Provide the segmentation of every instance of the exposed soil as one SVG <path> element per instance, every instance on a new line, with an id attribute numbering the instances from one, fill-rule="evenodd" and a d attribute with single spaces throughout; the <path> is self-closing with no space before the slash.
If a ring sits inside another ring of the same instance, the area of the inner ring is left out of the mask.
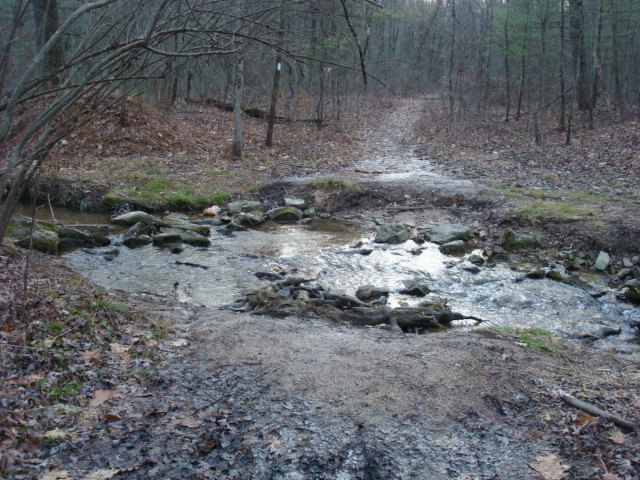
<path id="1" fill-rule="evenodd" d="M 39 478 L 340 479 L 476 479 L 551 478 L 632 479 L 640 476 L 640 455 L 637 433 L 623 432 L 610 423 L 565 405 L 556 394 L 559 388 L 624 418 L 640 419 L 640 373 L 635 363 L 568 345 L 555 349 L 528 344 L 516 335 L 503 332 L 443 332 L 430 335 L 405 335 L 378 328 L 356 328 L 317 318 L 293 316 L 281 319 L 200 308 L 166 299 L 118 295 L 132 310 L 143 312 L 163 328 L 163 335 L 129 334 L 114 342 L 123 347 L 111 349 L 107 365 L 118 370 L 120 376 L 63 400 L 81 414 L 57 417 L 60 405 L 9 399 L 1 404 L 6 419 L 12 412 L 38 408 L 44 418 L 56 420 L 50 425 L 32 424 L 32 443 L 13 433 L 14 425 L 3 426 L 1 457 L 19 459 L 10 469 L 0 464 L 9 478 Z M 403 99 L 395 110 L 387 110 L 385 117 L 397 130 L 381 123 L 349 135 L 349 167 L 326 175 L 346 181 L 331 189 L 293 180 L 264 189 L 261 194 L 277 199 L 294 184 L 335 211 L 368 218 L 378 216 L 399 221 L 469 220 L 496 235 L 511 198 L 437 172 L 418 177 L 392 175 L 404 166 L 395 156 L 410 153 L 412 161 L 429 171 L 433 159 L 413 155 L 413 141 L 397 134 L 411 129 L 421 108 L 413 99 Z M 155 351 L 143 371 L 119 357 L 141 342 Z M 30 373 L 22 355 L 5 358 L 19 379 Z M 54 441 L 44 441 L 44 433 L 54 427 L 66 432 Z M 20 268 L 4 273 L 17 281 Z M 96 389 L 113 391 L 105 400 Z M 351 163 L 357 157 L 376 161 Z M 126 323 L 113 327 L 125 332 Z"/>

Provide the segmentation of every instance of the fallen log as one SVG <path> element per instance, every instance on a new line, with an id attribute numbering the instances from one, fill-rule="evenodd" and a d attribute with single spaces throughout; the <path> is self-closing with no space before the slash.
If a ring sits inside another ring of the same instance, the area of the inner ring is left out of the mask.
<path id="1" fill-rule="evenodd" d="M 199 100 L 186 98 L 185 101 L 191 104 L 198 104 L 215 107 L 224 111 L 231 112 L 233 111 L 234 106 L 232 102 L 227 102 L 215 99 L 205 99 Z M 252 118 L 264 119 L 265 120 L 270 118 L 270 114 L 269 111 L 256 107 L 243 107 L 242 112 L 246 115 Z M 276 122 L 283 123 L 312 123 L 319 124 L 323 121 L 316 119 L 296 119 L 279 115 L 275 115 L 274 118 Z"/>
<path id="2" fill-rule="evenodd" d="M 592 415 L 604 418 L 625 429 L 631 431 L 637 431 L 639 428 L 639 423 L 625 420 L 586 402 L 582 401 L 571 395 L 561 390 L 559 392 L 560 398 L 568 404 Z"/>

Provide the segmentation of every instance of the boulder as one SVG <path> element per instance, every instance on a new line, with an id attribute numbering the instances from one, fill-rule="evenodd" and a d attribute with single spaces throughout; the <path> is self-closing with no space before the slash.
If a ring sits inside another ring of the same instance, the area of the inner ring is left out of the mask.
<path id="1" fill-rule="evenodd" d="M 203 214 L 207 216 L 214 216 L 214 217 L 220 214 L 221 213 L 221 209 L 218 205 L 214 205 L 205 209 L 204 208 Z"/>
<path id="2" fill-rule="evenodd" d="M 237 201 L 231 202 L 227 205 L 227 209 L 229 213 L 233 215 L 244 212 L 250 212 L 262 209 L 261 208 L 261 203 L 257 201 L 243 200 L 239 200 Z"/>
<path id="3" fill-rule="evenodd" d="M 365 285 L 359 287 L 356 292 L 356 297 L 360 300 L 364 301 L 368 301 L 388 296 L 389 292 L 389 289 L 385 287 L 378 287 L 370 285 Z"/>
<path id="4" fill-rule="evenodd" d="M 537 236 L 532 236 L 518 234 L 506 228 L 501 237 L 501 242 L 503 247 L 508 251 L 514 252 L 519 251 L 525 251 L 534 250 L 540 247 L 540 243 Z"/>
<path id="5" fill-rule="evenodd" d="M 17 240 L 16 244 L 24 248 L 29 248 L 30 246 L 35 250 L 45 253 L 56 254 L 58 253 L 60 240 L 58 234 L 54 231 L 49 230 L 42 228 L 34 228 L 32 237 L 28 234 Z"/>
<path id="6" fill-rule="evenodd" d="M 174 235 L 178 237 L 180 241 L 186 244 L 194 246 L 207 247 L 211 245 L 211 242 L 209 238 L 201 235 L 191 230 L 183 230 L 179 229 L 165 228 L 163 230 L 163 234 L 170 235 Z M 154 244 L 156 241 L 154 235 Z"/>
<path id="7" fill-rule="evenodd" d="M 236 226 L 244 227 L 242 229 L 253 228 L 265 222 L 265 218 L 262 212 L 246 213 L 242 212 L 234 216 L 230 224 Z"/>
<path id="8" fill-rule="evenodd" d="M 457 240 L 449 242 L 439 245 L 439 249 L 443 254 L 448 255 L 456 255 L 465 253 L 465 242 L 462 240 Z"/>
<path id="9" fill-rule="evenodd" d="M 142 235 L 135 237 L 129 237 L 124 240 L 124 245 L 130 248 L 135 248 L 147 245 L 152 243 L 152 238 L 148 235 Z"/>
<path id="10" fill-rule="evenodd" d="M 425 239 L 437 244 L 443 244 L 458 240 L 462 240 L 465 241 L 471 239 L 475 234 L 475 229 L 458 223 L 454 224 L 427 223 L 418 226 L 417 229 L 419 233 L 419 240 Z"/>
<path id="11" fill-rule="evenodd" d="M 99 235 L 65 226 L 55 226 L 54 229 L 60 239 L 59 247 L 61 250 L 65 250 L 84 247 L 88 248 L 92 248 L 108 246 L 111 243 L 108 237 Z"/>
<path id="12" fill-rule="evenodd" d="M 159 220 L 159 224 L 163 229 L 170 228 L 175 229 L 192 231 L 200 235 L 208 237 L 211 229 L 209 225 L 200 225 L 190 222 L 186 219 L 181 218 L 177 217 L 168 216 Z"/>
<path id="13" fill-rule="evenodd" d="M 484 263 L 484 259 L 480 256 L 476 254 L 473 254 L 469 256 L 468 261 L 473 264 L 477 266 L 482 266 Z"/>
<path id="14" fill-rule="evenodd" d="M 414 279 L 407 280 L 403 280 L 404 288 L 399 291 L 400 294 L 410 295 L 414 296 L 423 297 L 430 293 L 430 288 L 426 284 Z"/>
<path id="15" fill-rule="evenodd" d="M 409 239 L 410 234 L 409 230 L 404 224 L 388 224 L 380 226 L 377 230 L 375 239 L 373 240 L 377 243 L 397 244 L 402 243 Z"/>
<path id="16" fill-rule="evenodd" d="M 317 214 L 316 208 L 312 207 L 305 210 L 304 211 L 304 216 L 307 217 L 315 217 Z"/>
<path id="17" fill-rule="evenodd" d="M 137 223 L 149 224 L 156 223 L 160 220 L 158 218 L 145 212 L 141 211 L 133 211 L 116 216 L 111 219 L 113 223 L 121 225 L 131 226 Z"/>
<path id="18" fill-rule="evenodd" d="M 280 207 L 269 210 L 266 215 L 270 220 L 278 222 L 294 222 L 299 220 L 303 218 L 303 213 L 300 209 L 293 207 Z"/>
<path id="19" fill-rule="evenodd" d="M 182 235 L 175 233 L 161 233 L 152 236 L 152 241 L 154 246 L 162 247 L 169 246 L 173 244 L 182 244 Z"/>
<path id="20" fill-rule="evenodd" d="M 606 270 L 610 263 L 610 256 L 605 252 L 604 251 L 600 251 L 598 256 L 593 266 L 594 270 L 604 271 Z"/>
<path id="21" fill-rule="evenodd" d="M 304 211 L 304 210 L 308 208 L 307 202 L 303 199 L 297 198 L 284 198 L 285 206 L 289 207 L 293 207 Z"/>

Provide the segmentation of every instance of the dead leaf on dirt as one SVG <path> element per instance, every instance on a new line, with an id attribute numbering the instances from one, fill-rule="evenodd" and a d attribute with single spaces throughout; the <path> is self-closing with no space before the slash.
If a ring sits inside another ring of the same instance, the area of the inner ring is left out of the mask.
<path id="1" fill-rule="evenodd" d="M 100 361 L 100 353 L 103 351 L 100 349 L 96 349 L 94 350 L 90 350 L 84 351 L 80 353 L 81 356 L 84 360 L 89 362 L 89 361 L 97 363 Z"/>
<path id="2" fill-rule="evenodd" d="M 619 476 L 615 474 L 610 473 L 606 473 L 602 478 L 602 480 L 623 480 L 622 477 Z"/>
<path id="3" fill-rule="evenodd" d="M 111 343 L 109 344 L 110 346 L 111 352 L 118 354 L 125 353 L 129 350 L 129 347 L 127 346 L 116 343 Z"/>
<path id="4" fill-rule="evenodd" d="M 550 454 L 545 456 L 538 456 L 535 463 L 528 463 L 529 467 L 531 468 L 539 474 L 546 480 L 563 480 L 566 476 L 566 471 L 570 469 L 570 467 L 561 464 L 558 456 L 554 454 Z"/>
<path id="5" fill-rule="evenodd" d="M 521 347 L 526 348 L 528 347 L 528 344 L 520 342 L 514 342 L 514 344 Z"/>
<path id="6" fill-rule="evenodd" d="M 56 429 L 45 432 L 43 436 L 48 439 L 58 439 L 66 437 L 70 434 L 69 433 L 63 430 L 59 429 Z"/>
<path id="7" fill-rule="evenodd" d="M 267 445 L 270 453 L 273 454 L 277 453 L 282 449 L 284 445 L 281 439 L 276 438 L 272 438 L 268 443 Z"/>
<path id="8" fill-rule="evenodd" d="M 67 471 L 59 470 L 53 470 L 49 472 L 44 474 L 37 478 L 40 480 L 56 480 L 71 479 L 72 475 Z"/>
<path id="9" fill-rule="evenodd" d="M 576 420 L 576 424 L 581 425 L 590 424 L 596 420 L 597 420 L 597 418 L 593 416 L 587 414 L 582 416 Z"/>
<path id="10" fill-rule="evenodd" d="M 626 440 L 626 435 L 625 437 L 624 433 L 617 429 L 615 429 L 610 433 L 609 438 L 612 442 L 620 445 L 624 444 Z"/>
<path id="11" fill-rule="evenodd" d="M 188 343 L 189 342 L 185 339 L 178 339 L 171 343 L 172 346 L 179 347 L 186 346 Z"/>
<path id="12" fill-rule="evenodd" d="M 114 390 L 96 390 L 94 393 L 94 398 L 89 403 L 90 407 L 95 408 L 103 404 L 113 397 L 119 393 Z"/>
<path id="13" fill-rule="evenodd" d="M 86 476 L 83 480 L 104 480 L 109 479 L 116 475 L 116 474 L 120 473 L 120 469 L 100 469 Z"/>
<path id="14" fill-rule="evenodd" d="M 102 418 L 107 421 L 116 421 L 121 420 L 121 417 L 118 415 L 112 412 L 107 412 L 102 415 Z"/>
<path id="15" fill-rule="evenodd" d="M 190 416 L 185 416 L 187 417 L 176 418 L 171 421 L 171 425 L 182 426 L 188 428 L 199 428 L 203 426 L 203 422 L 195 418 Z"/>
<path id="16" fill-rule="evenodd" d="M 56 339 L 54 338 L 48 338 L 44 340 L 43 343 L 44 348 L 51 348 L 54 343 Z"/>

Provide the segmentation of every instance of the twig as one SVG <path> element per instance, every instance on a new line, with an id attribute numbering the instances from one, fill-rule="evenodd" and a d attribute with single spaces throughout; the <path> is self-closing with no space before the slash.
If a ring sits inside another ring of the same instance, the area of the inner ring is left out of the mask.
<path id="1" fill-rule="evenodd" d="M 579 400 L 573 396 L 559 389 L 560 398 L 568 404 L 592 415 L 602 417 L 627 430 L 633 431 L 637 431 L 639 426 L 637 422 L 625 420 L 586 402 Z"/>
<path id="2" fill-rule="evenodd" d="M 55 217 L 51 202 L 49 193 L 48 195 L 47 193 L 47 199 L 49 210 L 51 215 L 52 223 L 55 225 L 57 223 Z"/>

